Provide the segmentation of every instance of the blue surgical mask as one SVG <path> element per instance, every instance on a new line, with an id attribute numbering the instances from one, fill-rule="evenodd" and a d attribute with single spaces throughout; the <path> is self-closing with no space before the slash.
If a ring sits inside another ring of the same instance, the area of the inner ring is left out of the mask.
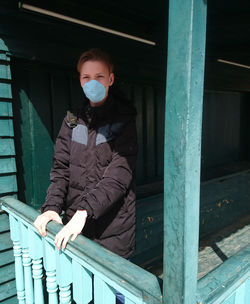
<path id="1" fill-rule="evenodd" d="M 104 85 L 99 82 L 95 80 L 91 80 L 89 81 L 83 85 L 83 90 L 86 96 L 91 102 L 96 103 L 100 102 L 101 101 L 105 98 L 106 92 Z"/>

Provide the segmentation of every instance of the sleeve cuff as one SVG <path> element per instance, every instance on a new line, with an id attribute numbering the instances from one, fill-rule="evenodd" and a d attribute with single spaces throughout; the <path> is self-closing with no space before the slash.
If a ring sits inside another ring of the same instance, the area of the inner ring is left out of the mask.
<path id="1" fill-rule="evenodd" d="M 82 201 L 77 208 L 77 210 L 86 210 L 88 218 L 93 217 L 93 214 L 92 209 L 91 209 L 86 201 Z"/>
<path id="2" fill-rule="evenodd" d="M 48 206 L 42 207 L 40 209 L 42 214 L 43 213 L 47 211 L 54 211 L 58 213 L 60 216 L 61 212 L 61 209 L 59 207 L 50 205 L 46 205 Z"/>

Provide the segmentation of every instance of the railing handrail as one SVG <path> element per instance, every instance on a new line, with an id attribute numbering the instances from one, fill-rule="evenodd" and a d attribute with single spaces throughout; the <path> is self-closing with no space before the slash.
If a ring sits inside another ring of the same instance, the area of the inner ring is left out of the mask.
<path id="1" fill-rule="evenodd" d="M 237 289 L 240 281 L 242 285 L 242 283 L 250 278 L 250 244 L 237 253 L 229 258 L 216 268 L 198 281 L 197 298 L 197 303 L 221 303 Z"/>
<path id="2" fill-rule="evenodd" d="M 78 257 L 78 261 L 83 261 L 111 280 L 116 282 L 117 285 L 127 290 L 136 296 L 141 298 L 146 303 L 162 303 L 161 279 L 132 263 L 83 236 L 80 234 L 74 242 L 70 241 L 69 242 L 64 252 L 70 256 Z M 36 230 L 33 224 L 36 218 L 40 213 L 35 209 L 12 197 L 0 197 L 0 205 L 2 205 L 2 209 L 6 211 L 15 217 L 17 217 L 23 222 L 29 224 L 35 232 Z M 46 238 L 49 239 L 49 237 L 53 243 L 55 236 L 60 230 L 62 225 L 51 221 L 47 226 L 47 234 Z"/>

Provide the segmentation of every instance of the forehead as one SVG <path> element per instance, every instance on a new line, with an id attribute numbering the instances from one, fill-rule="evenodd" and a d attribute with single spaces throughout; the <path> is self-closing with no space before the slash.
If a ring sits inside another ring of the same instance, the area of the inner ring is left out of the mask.
<path id="1" fill-rule="evenodd" d="M 86 74 L 103 73 L 109 73 L 109 69 L 107 65 L 107 64 L 102 61 L 98 61 L 96 60 L 94 61 L 87 61 L 83 63 L 80 70 L 80 74 Z"/>

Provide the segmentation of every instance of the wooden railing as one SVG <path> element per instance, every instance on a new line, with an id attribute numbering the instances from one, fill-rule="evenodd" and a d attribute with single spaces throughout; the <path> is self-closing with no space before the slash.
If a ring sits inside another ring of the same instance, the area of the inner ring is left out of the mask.
<path id="1" fill-rule="evenodd" d="M 204 277 L 198 281 L 197 296 L 197 303 L 210 304 L 246 304 L 250 303 L 250 244 L 236 254 L 228 259 L 218 267 L 209 273 Z"/>
<path id="2" fill-rule="evenodd" d="M 17 296 L 20 304 L 29 304 L 33 303 L 44 304 L 48 300 L 49 304 L 65 303 L 70 303 L 74 300 L 77 304 L 94 303 L 100 303 L 109 304 L 116 303 L 116 293 L 117 291 L 124 295 L 125 299 L 125 304 L 150 303 L 162 303 L 162 294 L 159 281 L 157 277 L 106 249 L 81 235 L 73 242 L 69 242 L 65 250 L 58 251 L 54 244 L 54 238 L 61 228 L 61 225 L 52 222 L 48 224 L 46 237 L 42 238 L 37 232 L 33 225 L 34 221 L 39 214 L 39 212 L 23 203 L 11 197 L 5 197 L 1 199 L 2 207 L 9 215 L 11 235 L 13 245 L 15 261 Z"/>

